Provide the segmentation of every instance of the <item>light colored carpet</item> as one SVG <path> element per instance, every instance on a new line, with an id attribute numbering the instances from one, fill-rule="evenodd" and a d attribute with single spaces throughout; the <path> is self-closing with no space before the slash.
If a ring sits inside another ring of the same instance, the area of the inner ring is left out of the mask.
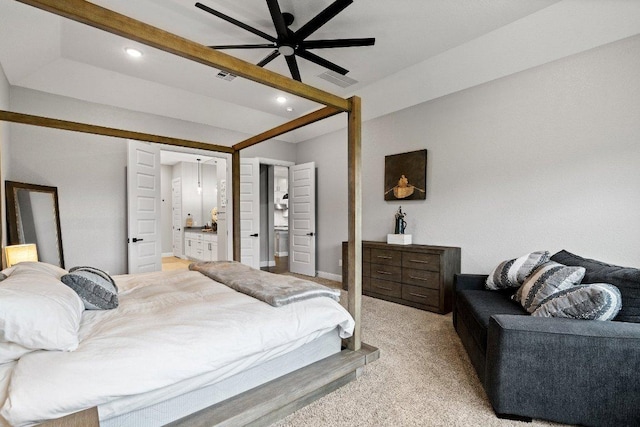
<path id="1" fill-rule="evenodd" d="M 363 342 L 378 347 L 382 353 L 380 359 L 366 366 L 361 377 L 276 423 L 271 427 L 392 426 L 529 426 L 533 427 L 558 425 L 535 420 L 531 423 L 497 419 L 452 324 L 451 314 L 444 316 L 368 297 L 363 296 L 362 321 Z M 323 282 L 328 285 L 339 286 L 337 282 Z M 342 304 L 346 303 L 346 294 L 343 290 Z"/>

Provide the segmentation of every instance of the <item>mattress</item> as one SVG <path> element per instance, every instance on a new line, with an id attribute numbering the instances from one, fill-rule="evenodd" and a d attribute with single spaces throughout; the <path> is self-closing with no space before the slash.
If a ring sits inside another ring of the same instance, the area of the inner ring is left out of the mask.
<path id="1" fill-rule="evenodd" d="M 36 350 L 23 356 L 17 362 L 3 365 L 0 371 L 0 396 L 7 395 L 0 413 L 9 424 L 23 426 L 59 417 L 93 406 L 98 406 L 101 418 L 106 420 L 163 402 L 182 394 L 214 384 L 295 350 L 334 330 L 342 339 L 351 335 L 354 322 L 346 310 L 331 298 L 315 298 L 276 308 L 233 290 L 196 272 L 177 271 L 114 276 L 119 288 L 120 307 L 112 311 L 84 311 L 79 332 L 80 344 L 74 352 Z"/>

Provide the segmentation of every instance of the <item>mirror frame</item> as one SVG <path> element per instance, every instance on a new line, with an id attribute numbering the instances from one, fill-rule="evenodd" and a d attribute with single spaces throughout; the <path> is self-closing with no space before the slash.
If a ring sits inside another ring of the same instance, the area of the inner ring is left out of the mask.
<path id="1" fill-rule="evenodd" d="M 64 259 L 61 232 L 59 208 L 57 187 L 48 186 L 10 181 L 5 181 L 7 217 L 8 245 L 22 244 L 27 242 L 19 242 L 18 223 L 19 222 L 17 204 L 17 190 L 26 190 L 36 192 L 47 193 L 53 195 L 55 215 L 58 249 L 58 253 L 60 261 L 60 267 L 64 269 Z"/>

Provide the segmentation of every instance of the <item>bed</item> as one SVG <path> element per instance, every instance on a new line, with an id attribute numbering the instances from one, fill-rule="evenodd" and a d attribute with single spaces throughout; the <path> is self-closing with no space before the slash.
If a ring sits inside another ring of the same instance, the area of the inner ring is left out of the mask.
<path id="1" fill-rule="evenodd" d="M 43 10 L 181 57 L 218 70 L 223 70 L 235 75 L 320 104 L 320 108 L 229 147 L 213 143 L 145 133 L 135 130 L 126 130 L 11 111 L 0 111 L 0 121 L 113 137 L 226 153 L 231 155 L 231 190 L 233 260 L 241 260 L 240 185 L 240 153 L 244 149 L 316 122 L 346 112 L 347 122 L 348 191 L 348 247 L 347 274 L 348 292 L 347 301 L 348 311 L 355 322 L 352 335 L 346 341 L 347 349 L 318 361 L 298 370 L 302 375 L 286 374 L 286 368 L 292 362 L 277 357 L 271 360 L 272 366 L 266 370 L 278 367 L 277 379 L 239 395 L 240 390 L 230 394 L 223 389 L 235 390 L 233 385 L 224 386 L 219 394 L 224 402 L 208 407 L 215 412 L 228 401 L 233 408 L 227 412 L 234 414 L 234 425 L 242 425 L 270 419 L 274 421 L 317 398 L 356 378 L 363 366 L 379 357 L 379 350 L 361 342 L 361 306 L 362 274 L 361 220 L 362 212 L 361 147 L 361 128 L 362 106 L 359 96 L 343 98 L 251 64 L 142 22 L 82 0 L 17 0 Z M 17 362 L 9 361 L 0 371 L 0 383 L 5 384 L 16 370 L 25 370 L 19 366 L 33 357 L 28 355 Z M 118 419 L 117 411 L 107 417 L 108 408 L 99 404 L 101 417 L 112 425 L 139 425 L 128 419 Z M 211 411 L 204 410 L 202 417 L 189 416 L 190 425 L 210 425 Z M 333 331 L 320 336 L 333 343 L 328 347 L 338 348 L 340 329 L 334 327 Z M 278 395 L 283 385 L 296 391 L 268 401 L 268 395 Z M 169 410 L 160 404 L 146 406 L 151 413 Z M 261 402 L 255 405 L 252 392 L 256 389 L 262 390 Z M 311 354 L 319 353 L 303 344 L 300 349 Z M 5 402 L 5 389 L 0 384 L 0 401 Z M 186 406 L 186 400 L 166 400 L 178 403 L 172 406 Z M 76 420 L 69 420 L 70 424 L 61 423 L 56 425 L 78 425 Z M 137 409 L 127 413 L 137 417 Z M 148 413 L 140 413 L 141 420 L 148 416 Z M 229 373 L 229 381 L 236 376 Z M 187 391 L 181 396 L 191 396 Z M 164 423 L 159 421 L 151 424 L 157 425 Z M 245 416 L 240 422 L 239 414 Z M 219 422 L 227 423 L 228 418 Z M 105 351 L 104 357 L 111 354 Z"/>
<path id="2" fill-rule="evenodd" d="M 29 425 L 97 406 L 102 426 L 155 426 L 168 423 L 289 372 L 341 351 L 341 339 L 351 337 L 355 321 L 344 308 L 332 298 L 322 297 L 303 300 L 276 307 L 234 290 L 196 271 L 182 270 L 114 276 L 118 289 L 119 307 L 109 310 L 85 310 L 76 293 L 59 280 L 66 271 L 44 263 L 22 263 L 3 271 L 9 277 L 0 283 L 0 298 L 6 300 L 8 290 L 26 286 L 37 287 L 28 295 L 10 296 L 13 300 L 0 304 L 7 314 L 2 316 L 6 336 L 16 320 L 6 319 L 11 313 L 7 307 L 22 298 L 22 308 L 31 308 L 25 298 L 43 298 L 43 293 L 33 282 L 41 282 L 47 289 L 47 301 L 39 300 L 40 316 L 48 323 L 41 328 L 43 334 L 58 333 L 45 347 L 55 345 L 68 351 L 40 350 L 23 352 L 15 361 L 6 361 L 0 367 L 1 425 Z M 76 317 L 80 310 L 76 345 L 72 338 L 63 336 L 74 323 L 68 319 Z M 6 358 L 8 339 L 4 339 L 2 355 Z M 31 347 L 36 344 L 14 339 Z M 47 329 L 54 321 L 60 324 Z M 29 332 L 26 326 L 19 334 Z"/>

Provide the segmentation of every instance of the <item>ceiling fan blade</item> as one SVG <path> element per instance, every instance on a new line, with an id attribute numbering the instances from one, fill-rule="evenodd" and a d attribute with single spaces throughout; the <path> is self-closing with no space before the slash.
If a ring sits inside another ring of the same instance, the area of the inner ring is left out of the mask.
<path id="1" fill-rule="evenodd" d="M 256 65 L 260 67 L 263 67 L 270 62 L 276 58 L 280 55 L 280 52 L 276 49 L 258 63 Z"/>
<path id="2" fill-rule="evenodd" d="M 283 15 L 280 8 L 277 0 L 266 0 L 278 37 L 282 41 L 289 39 L 288 29 Z"/>
<path id="3" fill-rule="evenodd" d="M 213 9 L 201 3 L 197 2 L 195 6 L 224 20 L 228 22 L 246 30 L 252 33 L 275 43 L 277 39 L 270 35 L 252 27 L 224 14 Z"/>
<path id="4" fill-rule="evenodd" d="M 208 46 L 208 47 L 219 50 L 226 49 L 251 49 L 270 48 L 274 48 L 278 47 L 273 43 L 269 43 L 271 44 L 255 44 L 233 45 L 216 45 Z"/>
<path id="5" fill-rule="evenodd" d="M 301 81 L 301 77 L 295 56 L 296 55 L 292 55 L 288 56 L 285 56 L 288 65 L 293 79 L 298 80 L 296 81 Z"/>
<path id="6" fill-rule="evenodd" d="M 315 63 L 328 69 L 340 74 L 345 75 L 350 71 L 333 63 L 310 52 L 300 49 L 296 50 L 296 55 Z"/>
<path id="7" fill-rule="evenodd" d="M 334 17 L 353 2 L 353 0 L 337 0 L 330 5 L 295 32 L 295 35 L 298 40 L 303 40 L 321 27 Z"/>
<path id="8" fill-rule="evenodd" d="M 303 41 L 300 46 L 304 49 L 329 48 L 357 47 L 366 46 L 371 46 L 375 44 L 375 38 L 352 38 L 348 39 L 336 39 L 314 40 Z"/>

